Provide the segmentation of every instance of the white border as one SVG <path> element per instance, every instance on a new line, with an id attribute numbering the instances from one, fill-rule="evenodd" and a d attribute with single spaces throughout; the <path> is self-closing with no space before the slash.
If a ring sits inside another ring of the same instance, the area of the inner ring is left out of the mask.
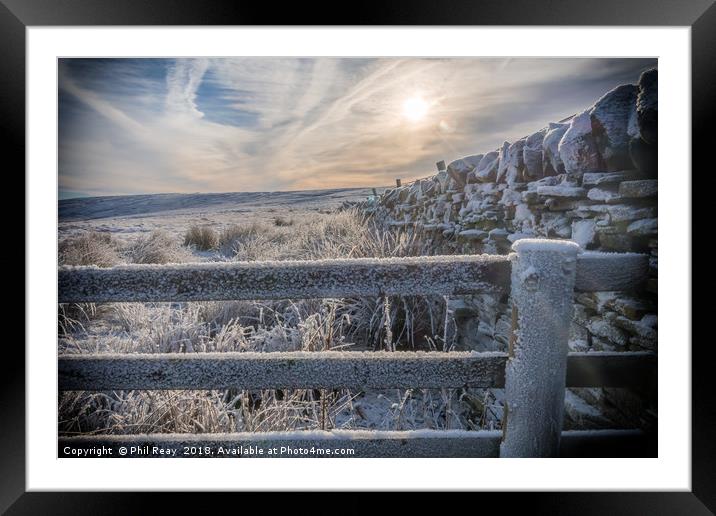
<path id="1" fill-rule="evenodd" d="M 690 28 L 474 28 L 118 28 L 29 27 L 27 33 L 27 164 L 29 272 L 27 282 L 27 490 L 130 490 L 339 489 L 620 490 L 690 490 L 690 282 L 690 107 Z M 57 93 L 56 60 L 58 56 L 236 56 L 242 55 L 349 56 L 622 56 L 659 57 L 660 133 L 659 161 L 662 174 L 660 205 L 660 339 L 659 379 L 660 404 L 659 459 L 381 459 L 223 460 L 99 459 L 56 459 L 56 233 Z"/>

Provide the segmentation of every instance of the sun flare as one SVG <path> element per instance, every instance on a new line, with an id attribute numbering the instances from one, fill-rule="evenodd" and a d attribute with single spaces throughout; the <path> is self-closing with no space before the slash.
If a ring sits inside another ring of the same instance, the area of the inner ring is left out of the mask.
<path id="1" fill-rule="evenodd" d="M 403 115 L 410 121 L 416 122 L 424 118 L 428 110 L 428 104 L 421 96 L 413 96 L 413 97 L 406 99 L 403 104 Z"/>

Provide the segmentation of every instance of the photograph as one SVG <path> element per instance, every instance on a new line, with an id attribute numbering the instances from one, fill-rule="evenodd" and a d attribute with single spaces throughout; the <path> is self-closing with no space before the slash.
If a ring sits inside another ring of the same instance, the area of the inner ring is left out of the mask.
<path id="1" fill-rule="evenodd" d="M 56 458 L 457 458 L 658 457 L 658 87 L 659 57 L 271 56 L 57 57 L 57 339 Z"/>

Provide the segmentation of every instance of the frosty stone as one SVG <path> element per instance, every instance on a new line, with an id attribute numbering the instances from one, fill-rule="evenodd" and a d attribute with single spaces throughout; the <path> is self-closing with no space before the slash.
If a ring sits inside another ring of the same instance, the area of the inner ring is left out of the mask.
<path id="1" fill-rule="evenodd" d="M 582 178 L 582 186 L 594 186 L 618 183 L 632 179 L 639 174 L 637 171 L 620 171 L 618 172 L 601 172 L 585 173 Z"/>
<path id="2" fill-rule="evenodd" d="M 658 181 L 655 179 L 650 180 L 626 181 L 621 183 L 619 189 L 620 194 L 625 197 L 636 198 L 640 198 L 656 196 L 657 194 Z"/>
<path id="3" fill-rule="evenodd" d="M 441 171 L 435 176 L 437 180 L 440 187 L 440 191 L 443 192 L 447 189 L 447 185 L 450 178 L 450 177 L 447 172 L 448 171 Z"/>
<path id="4" fill-rule="evenodd" d="M 489 238 L 493 240 L 506 240 L 509 234 L 510 233 L 506 230 L 501 228 L 496 228 L 490 231 L 489 232 Z"/>
<path id="5" fill-rule="evenodd" d="M 496 181 L 499 163 L 499 151 L 492 151 L 484 155 L 474 172 L 476 179 L 481 182 L 491 182 Z"/>
<path id="6" fill-rule="evenodd" d="M 628 131 L 630 119 L 636 116 L 636 108 L 637 86 L 628 84 L 619 86 L 609 92 L 597 101 L 590 114 L 592 132 L 596 146 L 609 172 L 633 167 L 629 152 L 629 144 L 630 138 Z"/>
<path id="7" fill-rule="evenodd" d="M 636 124 L 635 135 L 631 138 L 629 150 L 632 160 L 638 169 L 655 177 L 658 170 L 658 158 L 657 154 L 658 132 L 658 83 L 657 70 L 653 69 L 641 74 L 638 84 L 639 90 L 636 103 Z"/>
<path id="8" fill-rule="evenodd" d="M 639 80 L 638 85 L 639 90 L 637 100 L 637 116 L 641 138 L 648 144 L 657 144 L 658 129 L 657 125 L 658 119 L 658 74 L 657 69 L 652 69 L 642 73 Z"/>
<path id="9" fill-rule="evenodd" d="M 591 207 L 594 208 L 600 208 L 600 211 L 604 211 L 609 214 L 611 223 L 630 221 L 639 219 L 656 217 L 656 208 L 650 207 L 639 207 L 628 205 L 606 205 L 608 206 Z"/>
<path id="10" fill-rule="evenodd" d="M 524 138 L 513 143 L 507 150 L 507 164 L 505 179 L 508 185 L 513 185 L 524 180 L 523 173 L 524 166 L 523 155 L 523 151 L 526 141 Z"/>
<path id="11" fill-rule="evenodd" d="M 564 164 L 560 156 L 558 146 L 563 136 L 569 127 L 569 124 L 563 123 L 550 123 L 548 127 L 542 143 L 543 155 L 543 176 L 550 176 L 565 173 Z"/>
<path id="12" fill-rule="evenodd" d="M 603 170 L 603 163 L 599 155 L 598 149 L 592 131 L 591 121 L 589 109 L 574 117 L 568 130 L 566 131 L 559 144 L 559 153 L 568 176 L 575 177 L 580 177 L 583 173 Z"/>
<path id="13" fill-rule="evenodd" d="M 556 197 L 573 198 L 582 198 L 586 196 L 587 192 L 584 188 L 562 185 L 557 185 L 553 186 L 541 186 L 537 188 L 537 195 Z"/>
<path id="14" fill-rule="evenodd" d="M 508 167 L 508 151 L 510 146 L 509 142 L 505 141 L 502 146 L 498 151 L 499 154 L 498 159 L 499 159 L 497 175 L 496 180 L 498 182 L 505 182 L 506 175 Z"/>
<path id="15" fill-rule="evenodd" d="M 576 274 L 577 255 L 580 249 L 576 243 L 567 241 L 524 239 L 513 244 L 512 267 L 512 280 L 513 326 L 509 346 L 509 356 L 506 368 L 505 397 L 505 411 L 501 457 L 552 457 L 558 454 L 563 420 L 568 344 L 573 308 L 572 299 Z"/>
<path id="16" fill-rule="evenodd" d="M 622 196 L 616 191 L 616 188 L 608 189 L 610 188 L 601 188 L 593 188 L 588 191 L 588 197 L 590 200 L 606 202 L 608 203 L 622 200 Z"/>
<path id="17" fill-rule="evenodd" d="M 545 128 L 527 137 L 523 149 L 524 175 L 526 179 L 539 179 L 544 175 L 543 166 L 543 153 L 542 146 L 547 129 Z"/>
<path id="18" fill-rule="evenodd" d="M 630 224 L 627 228 L 627 233 L 632 236 L 653 236 L 657 234 L 658 230 L 658 219 L 654 218 L 648 219 L 638 220 Z"/>
<path id="19" fill-rule="evenodd" d="M 605 339 L 621 347 L 625 347 L 628 342 L 628 335 L 622 330 L 604 320 L 597 318 L 593 318 L 588 325 L 588 329 L 591 334 Z"/>
<path id="20" fill-rule="evenodd" d="M 475 168 L 482 158 L 484 154 L 478 154 L 476 155 L 466 156 L 451 162 L 447 167 L 447 172 L 459 183 L 466 184 L 468 173 L 475 169 Z"/>
<path id="21" fill-rule="evenodd" d="M 470 229 L 468 230 L 464 230 L 459 233 L 460 237 L 470 240 L 474 240 L 481 241 L 487 238 L 488 232 L 483 230 L 477 229 Z"/>
<path id="22" fill-rule="evenodd" d="M 595 220 L 585 219 L 583 220 L 576 220 L 572 222 L 572 232 L 571 239 L 577 243 L 583 248 L 587 248 L 595 242 L 596 232 L 595 230 L 596 226 Z"/>

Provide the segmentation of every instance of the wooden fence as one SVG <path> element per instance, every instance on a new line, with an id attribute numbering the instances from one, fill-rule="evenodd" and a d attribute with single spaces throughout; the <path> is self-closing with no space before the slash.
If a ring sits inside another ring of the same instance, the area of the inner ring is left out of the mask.
<path id="1" fill-rule="evenodd" d="M 472 387 L 505 389 L 503 431 L 312 431 L 191 435 L 187 434 L 60 437 L 59 456 L 66 456 L 66 448 L 105 446 L 115 451 L 124 446 L 177 449 L 187 446 L 277 445 L 351 447 L 356 456 L 527 457 L 622 454 L 635 450 L 641 433 L 637 430 L 562 431 L 565 387 L 646 387 L 656 380 L 656 355 L 648 352 L 609 352 L 569 353 L 567 346 L 575 291 L 636 290 L 647 275 L 648 259 L 645 255 L 582 252 L 573 242 L 546 240 L 518 240 L 509 256 L 489 255 L 281 262 L 189 264 L 165 266 L 135 265 L 110 268 L 62 267 L 59 271 L 59 303 L 110 302 L 138 302 L 302 298 L 438 294 L 511 293 L 513 329 L 508 352 L 306 352 L 61 355 L 58 360 L 60 391 L 158 390 L 165 389 L 320 389 L 453 388 Z"/>

